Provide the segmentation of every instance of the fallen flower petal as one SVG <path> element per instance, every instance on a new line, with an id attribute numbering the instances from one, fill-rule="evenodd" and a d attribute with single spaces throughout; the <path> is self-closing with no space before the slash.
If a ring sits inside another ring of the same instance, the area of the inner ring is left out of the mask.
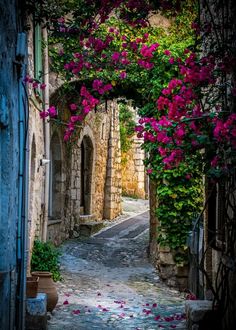
<path id="1" fill-rule="evenodd" d="M 72 311 L 74 315 L 75 313 L 76 315 L 80 314 L 80 310 L 74 310 Z"/>
<path id="2" fill-rule="evenodd" d="M 102 311 L 105 312 L 110 311 L 106 308 L 103 308 Z"/>
<path id="3" fill-rule="evenodd" d="M 65 305 L 69 304 L 68 300 L 65 300 L 63 303 L 63 305 Z"/>

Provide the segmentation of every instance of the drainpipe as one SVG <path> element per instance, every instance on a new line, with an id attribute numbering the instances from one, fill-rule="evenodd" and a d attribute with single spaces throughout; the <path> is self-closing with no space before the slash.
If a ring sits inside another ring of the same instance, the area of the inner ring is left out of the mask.
<path id="1" fill-rule="evenodd" d="M 42 233 L 42 241 L 46 243 L 47 237 L 47 227 L 48 223 L 49 205 L 49 189 L 50 167 L 50 163 L 45 164 L 45 177 L 44 200 L 44 213 Z M 45 107 L 45 109 L 48 109 L 49 105 L 49 67 L 48 44 L 48 39 L 47 28 L 43 28 L 43 39 L 45 44 L 44 51 L 43 62 L 44 82 L 46 85 L 44 97 Z M 45 153 L 45 157 L 46 159 L 50 159 L 50 124 L 46 117 L 44 120 L 44 133 Z"/>
<path id="2" fill-rule="evenodd" d="M 18 81 L 18 99 L 19 121 L 18 125 L 19 133 L 19 163 L 18 186 L 18 216 L 17 239 L 17 255 L 19 279 L 18 304 L 18 329 L 21 330 L 25 329 L 25 299 L 26 285 L 27 263 L 27 243 L 28 233 L 27 229 L 28 191 L 28 161 L 29 157 L 28 142 L 28 106 L 22 100 L 27 97 L 26 93 L 23 89 L 22 78 L 25 74 L 26 68 L 25 60 L 26 54 L 26 33 L 18 33 L 16 56 L 17 60 L 15 62 L 17 67 Z"/>

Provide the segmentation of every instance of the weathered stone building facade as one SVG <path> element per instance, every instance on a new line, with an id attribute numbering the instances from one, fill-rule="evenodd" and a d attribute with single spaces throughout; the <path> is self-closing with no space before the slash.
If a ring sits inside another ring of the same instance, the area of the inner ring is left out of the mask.
<path id="1" fill-rule="evenodd" d="M 112 220 L 121 213 L 121 177 L 119 127 L 117 102 L 113 101 L 104 104 L 98 112 L 94 112 L 89 114 L 85 122 L 79 131 L 77 141 L 71 145 L 67 145 L 63 140 L 63 128 L 59 127 L 52 127 L 51 132 L 51 180 L 49 190 L 49 207 L 48 230 L 48 238 L 57 244 L 70 236 L 78 235 L 80 230 L 80 224 L 101 222 L 104 219 Z"/>
<path id="2" fill-rule="evenodd" d="M 89 114 L 83 124 L 78 130 L 77 140 L 70 144 L 63 141 L 64 125 L 57 125 L 54 121 L 40 120 L 39 111 L 48 108 L 50 102 L 55 102 L 56 96 L 63 82 L 55 78 L 55 74 L 49 74 L 48 49 L 42 47 L 43 40 L 47 37 L 46 31 L 37 24 L 35 25 L 30 21 L 31 28 L 28 35 L 28 51 L 29 55 L 28 68 L 29 77 L 34 77 L 46 83 L 46 87 L 43 92 L 38 88 L 33 88 L 32 84 L 28 84 L 29 105 L 30 110 L 29 121 L 30 166 L 29 171 L 29 250 L 32 251 L 33 243 L 36 238 L 50 240 L 57 245 L 67 238 L 79 235 L 81 223 L 93 223 L 100 222 L 104 219 L 112 220 L 121 213 L 121 160 L 118 106 L 116 100 L 106 102 L 95 112 Z M 58 101 L 55 105 L 68 112 L 66 95 L 62 103 Z"/>

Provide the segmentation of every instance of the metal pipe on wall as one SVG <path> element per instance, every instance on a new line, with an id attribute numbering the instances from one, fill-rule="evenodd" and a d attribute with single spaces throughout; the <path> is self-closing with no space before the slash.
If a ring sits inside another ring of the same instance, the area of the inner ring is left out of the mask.
<path id="1" fill-rule="evenodd" d="M 42 241 L 46 242 L 47 238 L 47 227 L 48 223 L 49 205 L 49 190 L 50 168 L 50 163 L 45 164 L 45 175 L 44 198 L 44 215 L 43 220 L 42 237 Z M 48 43 L 48 39 L 47 28 L 43 28 L 43 38 L 45 46 L 44 49 L 43 62 L 44 82 L 46 85 L 44 97 L 45 108 L 46 110 L 49 106 L 49 66 Z M 45 153 L 45 157 L 46 159 L 50 159 L 50 124 L 47 118 L 45 118 L 44 121 L 44 133 Z"/>
<path id="2" fill-rule="evenodd" d="M 29 155 L 28 144 L 28 107 L 26 103 L 27 95 L 23 87 L 22 78 L 25 74 L 25 65 L 22 59 L 22 64 L 18 64 L 19 73 L 18 82 L 18 96 L 19 118 L 19 153 L 18 196 L 19 200 L 18 203 L 18 217 L 17 240 L 17 258 L 18 262 L 19 284 L 18 295 L 19 303 L 17 307 L 18 309 L 18 315 L 17 326 L 19 330 L 25 329 L 25 303 L 27 264 L 27 256 L 28 232 L 27 228 L 28 196 L 28 159 Z"/>

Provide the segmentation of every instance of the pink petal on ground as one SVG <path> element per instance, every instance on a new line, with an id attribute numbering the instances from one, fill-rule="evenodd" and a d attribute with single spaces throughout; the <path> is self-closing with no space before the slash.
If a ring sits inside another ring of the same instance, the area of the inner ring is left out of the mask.
<path id="1" fill-rule="evenodd" d="M 153 305 L 153 308 L 156 308 L 157 306 L 157 304 L 155 302 Z"/>
<path id="2" fill-rule="evenodd" d="M 99 305 L 96 307 L 101 308 L 102 308 L 102 305 Z"/>
<path id="3" fill-rule="evenodd" d="M 67 297 L 70 297 L 70 294 L 68 293 L 63 294 Z"/>
<path id="4" fill-rule="evenodd" d="M 122 304 L 118 307 L 123 308 L 124 308 L 124 306 Z"/>
<path id="5" fill-rule="evenodd" d="M 72 311 L 74 315 L 75 313 L 76 315 L 80 314 L 80 310 L 74 310 Z"/>
<path id="6" fill-rule="evenodd" d="M 105 312 L 110 311 L 106 308 L 103 308 L 102 311 Z"/>
<path id="7" fill-rule="evenodd" d="M 63 303 L 63 305 L 65 305 L 69 304 L 68 300 L 65 300 Z"/>
<path id="8" fill-rule="evenodd" d="M 157 321 L 160 319 L 160 315 L 159 315 L 155 317 L 154 320 Z"/>
<path id="9" fill-rule="evenodd" d="M 146 306 L 149 306 L 149 303 L 146 303 Z"/>
<path id="10" fill-rule="evenodd" d="M 151 314 L 151 310 L 146 310 L 145 313 L 147 315 Z"/>

